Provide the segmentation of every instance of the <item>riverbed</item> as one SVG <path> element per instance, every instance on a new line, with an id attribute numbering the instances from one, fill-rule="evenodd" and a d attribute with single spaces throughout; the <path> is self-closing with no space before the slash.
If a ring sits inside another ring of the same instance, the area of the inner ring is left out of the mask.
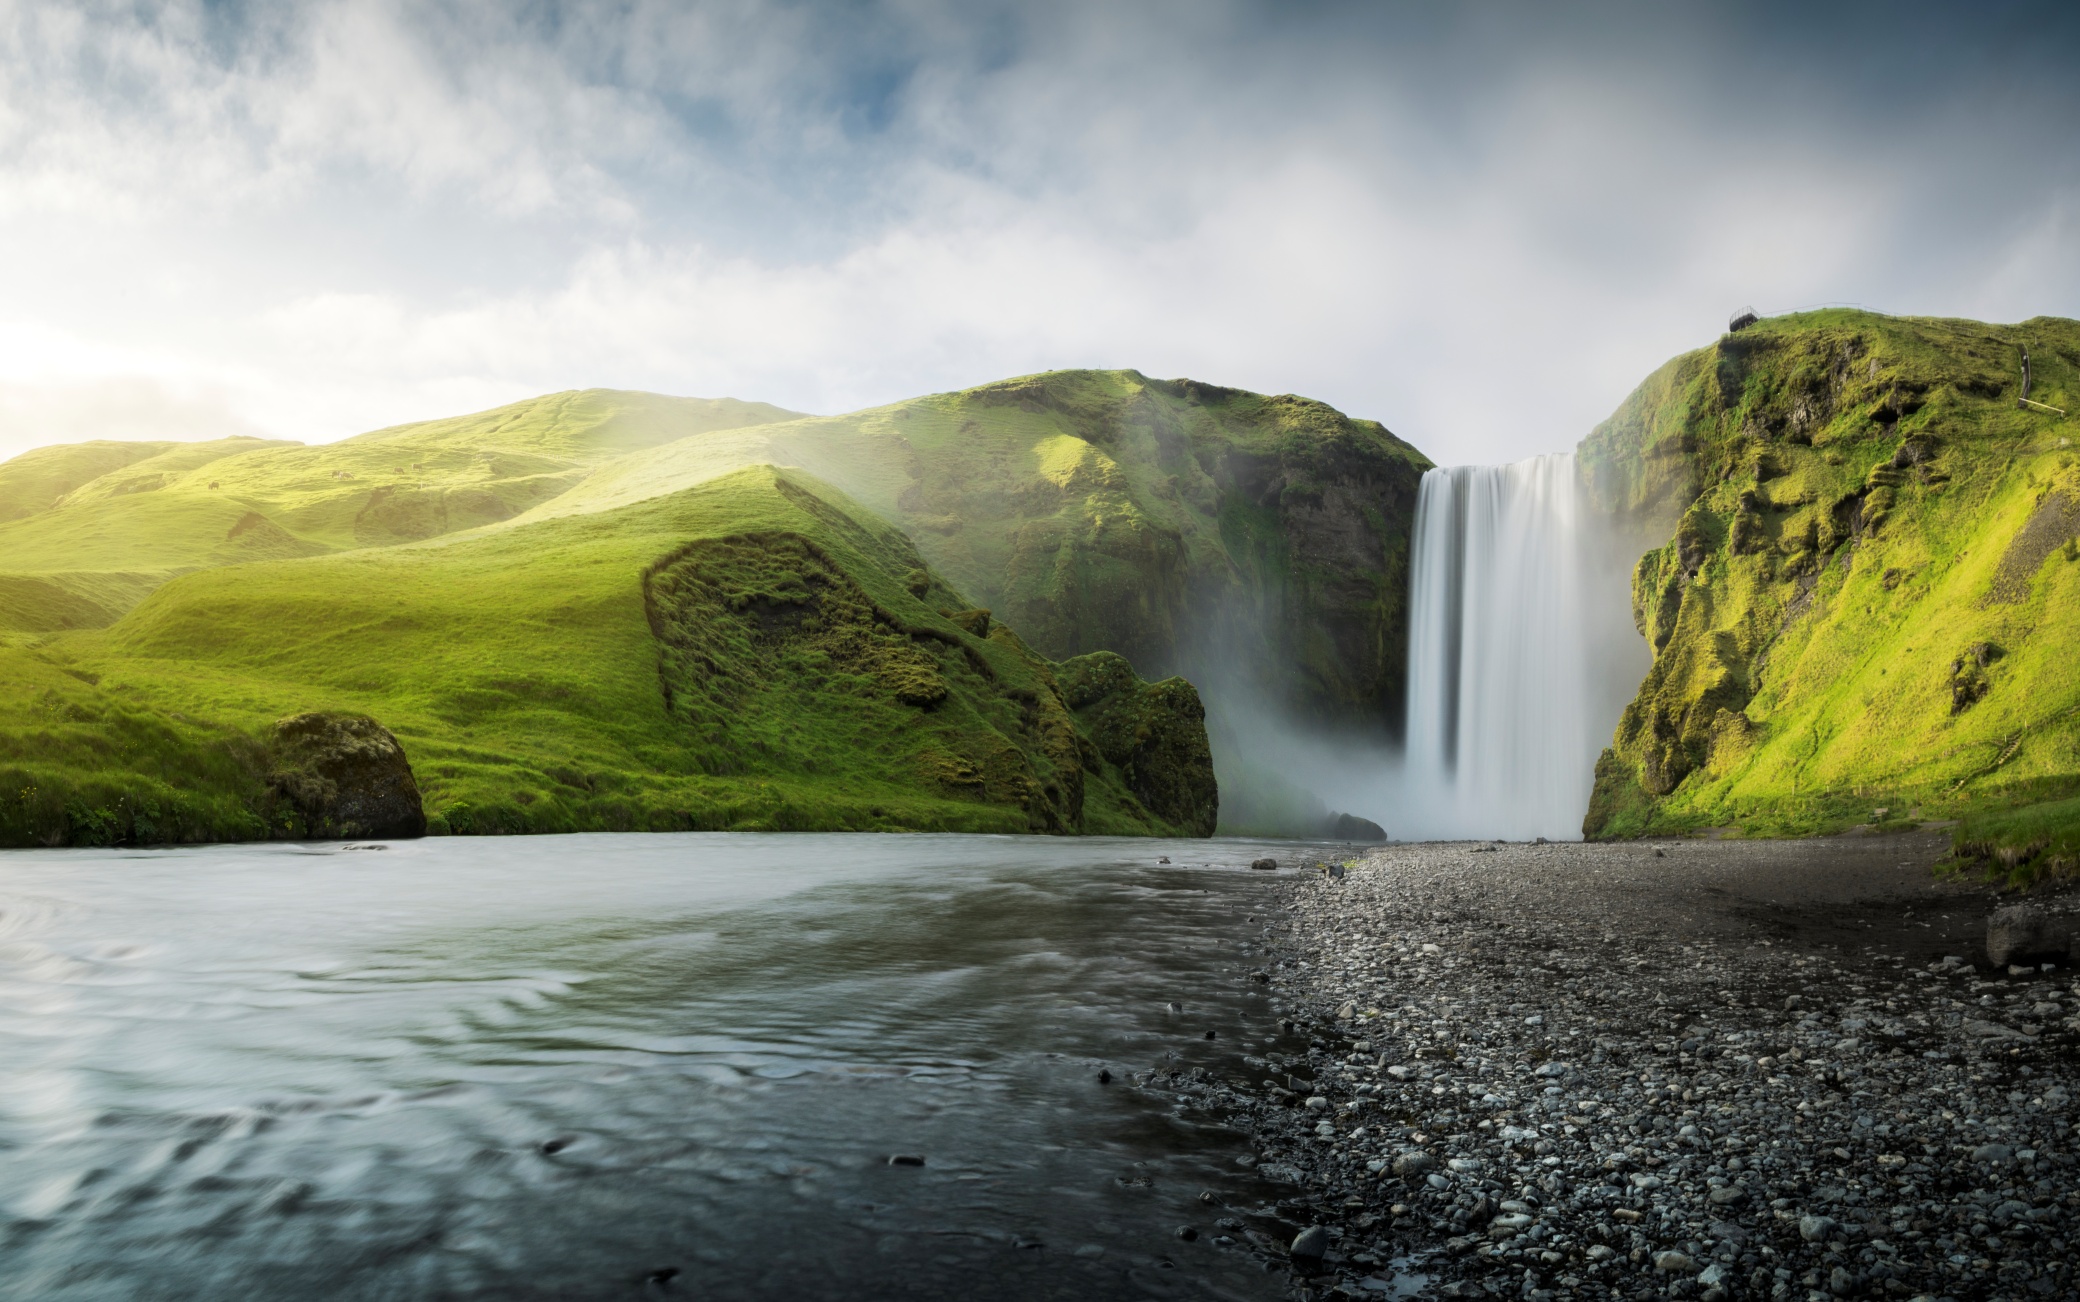
<path id="1" fill-rule="evenodd" d="M 1127 1082 L 1153 1066 L 1230 1076 L 1279 1037 L 1249 952 L 1283 876 L 1248 869 L 1258 855 L 1296 856 L 1292 843 L 709 834 L 8 853 L 0 863 L 0 1295 L 11 1298 L 786 1297 L 1282 1297 L 1287 1276 L 1215 1226 L 1277 1196 L 1249 1171 L 1244 1138 Z"/>
<path id="2" fill-rule="evenodd" d="M 1290 1181 L 1279 1210 L 1310 1229 L 1294 1241 L 1295 1299 L 1385 1292 L 1419 1272 L 1433 1297 L 1559 1299 L 1690 1297 L 1700 1302 L 1867 1297 L 2003 1300 L 2074 1297 L 2080 1202 L 2073 1099 L 2080 1096 L 2080 981 L 2067 960 L 1993 966 L 1985 945 L 1988 913 L 2014 899 L 1944 867 L 1950 837 L 1938 830 L 1796 842 L 1677 841 L 1607 844 L 1390 846 L 1371 851 L 1339 873 L 1289 879 L 1253 977 L 1309 1035 L 1305 1050 L 1262 1055 L 1256 1083 L 1184 1082 L 1179 1105 L 1253 1132 L 1265 1175 Z M 2030 900 L 2066 926 L 2080 916 L 2080 890 L 2052 882 Z"/>

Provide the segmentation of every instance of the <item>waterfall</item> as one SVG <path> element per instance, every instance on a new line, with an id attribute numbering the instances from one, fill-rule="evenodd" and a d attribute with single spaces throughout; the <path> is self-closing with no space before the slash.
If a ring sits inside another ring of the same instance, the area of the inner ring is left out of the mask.
<path id="1" fill-rule="evenodd" d="M 1630 622 L 1627 569 L 1582 501 L 1572 454 L 1554 454 L 1499 467 L 1459 467 L 1429 470 L 1420 485 L 1413 544 L 1406 749 L 1389 799 L 1392 834 L 1405 839 L 1509 838 L 1579 839 L 1598 753 L 1609 744 L 1618 715 L 1647 665 L 1646 651 Z"/>

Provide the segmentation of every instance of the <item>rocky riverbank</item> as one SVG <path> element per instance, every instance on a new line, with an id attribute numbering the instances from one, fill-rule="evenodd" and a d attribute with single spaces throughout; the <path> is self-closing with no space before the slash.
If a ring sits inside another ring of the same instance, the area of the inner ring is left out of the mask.
<path id="1" fill-rule="evenodd" d="M 2073 1125 L 2080 981 L 2063 965 L 1991 969 L 1984 944 L 1991 894 L 1932 874 L 1944 837 L 1910 834 L 1813 842 L 1388 847 L 1354 860 L 1339 876 L 1317 868 L 1298 873 L 1248 961 L 1285 1021 L 1242 1060 L 1252 1080 L 1142 1078 L 1228 1120 L 1249 1137 L 1277 1214 L 1220 1221 L 1235 1246 L 1290 1258 L 1294 1296 L 1822 1298 L 1848 1296 L 1980 1299 L 2076 1296 L 2080 1282 L 2071 1262 L 2080 1198 Z M 2054 914 L 2080 911 L 2080 896 L 2042 901 Z"/>

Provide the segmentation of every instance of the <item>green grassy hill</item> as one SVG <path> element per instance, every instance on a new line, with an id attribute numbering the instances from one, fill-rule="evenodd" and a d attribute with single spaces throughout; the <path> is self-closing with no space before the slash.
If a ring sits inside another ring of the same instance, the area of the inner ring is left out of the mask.
<path id="1" fill-rule="evenodd" d="M 2051 407 L 2080 411 L 2080 322 L 2045 318 L 2008 326 L 1825 310 L 1768 320 L 1668 363 L 1583 443 L 1582 459 L 1599 499 L 1652 543 L 1634 575 L 1635 618 L 1656 652 L 1653 666 L 1601 766 L 1585 829 L 1593 837 L 1721 827 L 1752 834 L 1801 834 L 1914 819 L 1965 818 L 1961 842 L 2005 849 L 2010 865 L 2080 857 L 2080 513 L 2079 421 L 2018 403 L 2023 350 L 2032 360 L 2032 398 Z"/>
<path id="2" fill-rule="evenodd" d="M 1230 828 L 1309 830 L 1321 814 L 1273 775 L 1250 772 L 1251 748 L 1221 725 L 1221 699 L 1266 702 L 1321 727 L 1392 728 L 1401 708 L 1408 528 L 1424 458 L 1374 422 L 1352 420 L 1319 403 L 1116 372 L 1055 372 L 838 417 L 806 417 L 766 405 L 605 391 L 557 394 L 474 415 L 397 427 L 318 447 L 234 439 L 205 444 L 88 444 L 40 450 L 0 466 L 0 643 L 74 655 L 71 636 L 114 624 L 170 580 L 229 567 L 224 593 L 277 572 L 311 577 L 314 605 L 280 598 L 282 649 L 329 640 L 319 615 L 335 602 L 344 621 L 357 598 L 332 575 L 376 582 L 373 554 L 404 547 L 394 564 L 417 565 L 429 540 L 473 538 L 609 518 L 621 529 L 638 508 L 758 464 L 795 467 L 843 490 L 861 511 L 906 531 L 927 567 L 1055 661 L 1115 651 L 1148 677 L 1185 674 L 1209 687 L 1222 771 L 1233 774 Z M 77 644 L 132 647 L 153 606 L 101 639 Z M 182 654 L 162 656 L 165 678 L 213 672 Z M 401 631 L 376 635 L 398 655 L 420 654 Z M 288 571 L 247 568 L 263 562 L 296 562 Z M 487 626 L 455 635 L 497 637 Z"/>
<path id="3" fill-rule="evenodd" d="M 772 405 L 608 391 L 556 394 L 469 416 L 400 426 L 321 446 L 243 438 L 197 443 L 90 443 L 38 449 L 0 465 L 0 599 L 1 636 L 107 624 L 160 584 L 192 569 L 411 542 L 505 521 L 567 490 L 603 462 L 671 440 L 796 416 Z"/>
<path id="4" fill-rule="evenodd" d="M 0 648 L 0 844 L 212 839 L 297 834 L 293 816 L 270 792 L 272 721 L 309 710 L 373 715 L 404 741 L 436 832 L 500 832 L 659 828 L 828 828 L 1208 834 L 1218 810 L 1195 692 L 1181 681 L 1151 686 L 1088 658 L 1058 667 L 1036 656 L 935 574 L 899 532 L 810 476 L 759 465 L 621 507 L 394 545 L 201 568 L 164 583 L 109 627 Z"/>

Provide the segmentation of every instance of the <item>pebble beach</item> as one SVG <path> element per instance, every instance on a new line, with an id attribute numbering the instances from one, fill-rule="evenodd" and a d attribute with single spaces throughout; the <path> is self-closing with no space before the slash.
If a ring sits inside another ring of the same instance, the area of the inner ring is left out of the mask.
<path id="1" fill-rule="evenodd" d="M 1985 921 L 2004 898 L 1936 871 L 1948 838 L 1928 832 L 1813 841 L 1393 846 L 1281 869 L 1279 904 L 1237 970 L 1272 1003 L 1280 1035 L 1247 1047 L 1237 1074 L 1151 1070 L 1136 1082 L 1220 1118 L 1245 1136 L 1267 1200 L 1219 1219 L 1220 1239 L 1289 1270 L 1294 1299 L 1400 1296 L 1551 1298 L 2074 1298 L 2080 1287 L 2071 1259 L 2080 1197 L 2073 1128 L 2080 979 L 2062 963 L 1989 965 Z M 2039 891 L 2034 906 L 2070 922 L 2080 896 Z"/>

